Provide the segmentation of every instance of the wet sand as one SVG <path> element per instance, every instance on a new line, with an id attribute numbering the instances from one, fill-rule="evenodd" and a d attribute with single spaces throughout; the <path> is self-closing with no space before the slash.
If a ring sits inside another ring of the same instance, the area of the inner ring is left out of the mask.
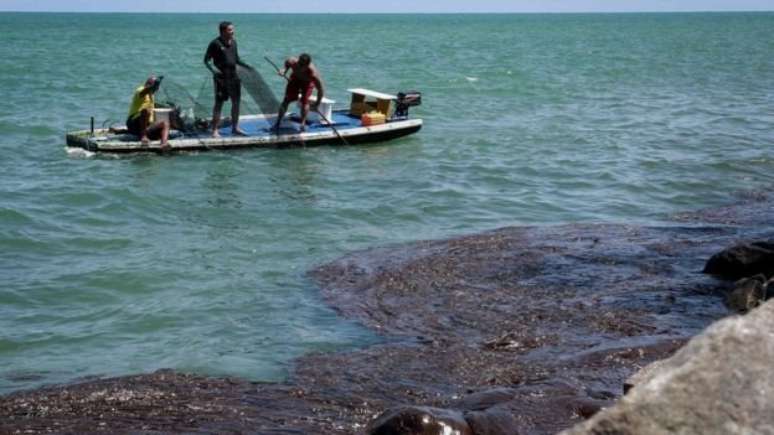
<path id="1" fill-rule="evenodd" d="M 620 397 L 624 380 L 642 366 L 668 356 L 708 324 L 729 314 L 721 297 L 731 284 L 700 273 L 709 256 L 738 242 L 773 238 L 774 201 L 763 194 L 747 194 L 736 205 L 674 216 L 671 224 L 655 227 L 608 224 L 580 224 L 544 227 L 513 227 L 449 240 L 412 243 L 357 252 L 309 272 L 327 301 L 345 317 L 357 319 L 384 337 L 383 344 L 352 352 L 308 355 L 297 360 L 287 382 L 265 384 L 236 379 L 209 378 L 168 371 L 55 386 L 0 397 L 0 433 L 28 432 L 153 432 L 360 433 L 385 409 L 399 405 L 418 405 L 459 410 L 482 433 L 553 433 L 577 423 Z"/>

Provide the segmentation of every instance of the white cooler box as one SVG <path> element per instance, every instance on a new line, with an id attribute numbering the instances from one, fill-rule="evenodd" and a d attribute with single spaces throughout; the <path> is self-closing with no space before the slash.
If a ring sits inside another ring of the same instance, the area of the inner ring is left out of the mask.
<path id="1" fill-rule="evenodd" d="M 332 117 L 333 106 L 336 101 L 323 97 L 318 109 L 323 115 L 326 118 L 322 120 L 319 114 L 311 109 L 311 105 L 316 101 L 316 96 L 312 96 L 310 99 L 310 108 L 309 112 L 307 116 L 307 121 L 311 122 L 328 123 L 324 120 L 326 119 L 333 122 Z M 301 105 L 299 100 L 297 103 L 297 108 L 299 116 L 301 111 Z"/>

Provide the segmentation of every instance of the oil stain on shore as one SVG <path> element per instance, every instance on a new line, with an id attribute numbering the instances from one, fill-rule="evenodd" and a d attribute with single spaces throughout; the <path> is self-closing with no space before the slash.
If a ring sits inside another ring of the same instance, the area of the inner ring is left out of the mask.
<path id="1" fill-rule="evenodd" d="M 733 206 L 677 215 L 675 225 L 653 227 L 606 224 L 508 228 L 442 241 L 420 242 L 354 253 L 310 271 L 329 303 L 345 317 L 356 319 L 386 338 L 383 343 L 360 351 L 311 354 L 298 359 L 289 381 L 282 383 L 256 383 L 234 378 L 208 378 L 164 370 L 151 374 L 101 380 L 16 393 L 0 398 L 1 429 L 5 431 L 44 430 L 90 432 L 100 429 L 187 432 L 318 433 L 361 433 L 384 410 L 405 405 L 438 408 L 461 414 L 481 433 L 554 433 L 583 420 L 622 396 L 623 381 L 640 367 L 666 357 L 710 323 L 729 314 L 720 297 L 730 284 L 700 273 L 709 256 L 741 239 L 771 239 L 774 232 L 764 224 L 773 218 L 774 201 L 760 193 Z"/>

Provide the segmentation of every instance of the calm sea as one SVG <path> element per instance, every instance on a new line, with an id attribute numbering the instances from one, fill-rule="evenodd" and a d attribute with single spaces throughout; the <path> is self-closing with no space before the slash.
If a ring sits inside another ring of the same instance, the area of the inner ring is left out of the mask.
<path id="1" fill-rule="evenodd" d="M 373 333 L 340 317 L 325 305 L 304 272 L 354 250 L 421 239 L 443 238 L 512 225 L 547 225 L 581 221 L 657 224 L 670 213 L 722 204 L 737 190 L 764 188 L 774 181 L 774 13 L 542 15 L 248 15 L 0 14 L 0 21 L 0 393 L 86 377 L 146 372 L 165 367 L 216 375 L 233 375 L 258 380 L 282 380 L 293 358 L 308 352 L 352 349 L 379 341 Z M 207 76 L 201 59 L 221 19 L 234 20 L 242 57 L 264 74 L 280 95 L 283 84 L 262 56 L 278 59 L 307 50 L 323 73 L 329 96 L 344 104 L 349 86 L 386 91 L 421 90 L 425 104 L 412 112 L 426 121 L 421 133 L 394 142 L 367 146 L 188 154 L 166 157 L 143 155 L 117 158 L 68 153 L 64 141 L 65 131 L 88 128 L 90 115 L 106 125 L 124 120 L 131 91 L 153 71 L 196 93 Z"/>

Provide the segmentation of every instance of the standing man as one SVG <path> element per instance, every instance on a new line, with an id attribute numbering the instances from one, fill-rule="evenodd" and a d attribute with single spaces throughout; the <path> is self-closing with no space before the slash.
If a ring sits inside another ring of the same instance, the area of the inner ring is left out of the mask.
<path id="1" fill-rule="evenodd" d="M 312 108 L 315 111 L 321 102 L 324 95 L 324 89 L 319 72 L 312 62 L 309 54 L 303 53 L 298 58 L 292 57 L 288 58 L 285 62 L 283 71 L 278 71 L 279 75 L 286 77 L 288 71 L 293 70 L 287 84 L 284 99 L 280 106 L 276 123 L 273 129 L 278 130 L 285 113 L 290 102 L 300 99 L 301 105 L 301 132 L 305 131 L 306 127 L 306 118 L 310 107 L 309 103 L 309 99 L 315 87 L 317 88 L 317 99 Z"/>
<path id="2" fill-rule="evenodd" d="M 150 139 L 154 140 L 161 139 L 161 148 L 166 148 L 168 144 L 169 129 L 170 127 L 167 121 L 154 122 L 154 112 L 153 110 L 155 106 L 154 95 L 159 88 L 163 76 L 158 77 L 151 75 L 144 84 L 136 88 L 133 94 L 126 123 L 127 128 L 130 133 L 139 137 L 143 145 L 148 145 Z"/>
<path id="3" fill-rule="evenodd" d="M 234 26 L 231 22 L 225 21 L 219 24 L 219 36 L 211 41 L 207 49 L 203 62 L 213 75 L 214 80 L 215 98 L 212 119 L 212 137 L 220 137 L 218 129 L 220 122 L 222 105 L 226 100 L 231 99 L 232 108 L 231 109 L 232 131 L 233 135 L 246 135 L 238 126 L 239 118 L 241 94 L 241 83 L 236 70 L 236 66 L 240 65 L 246 68 L 252 67 L 242 62 L 238 54 L 237 43 L 234 37 Z M 212 60 L 217 70 L 212 67 L 209 60 Z"/>

